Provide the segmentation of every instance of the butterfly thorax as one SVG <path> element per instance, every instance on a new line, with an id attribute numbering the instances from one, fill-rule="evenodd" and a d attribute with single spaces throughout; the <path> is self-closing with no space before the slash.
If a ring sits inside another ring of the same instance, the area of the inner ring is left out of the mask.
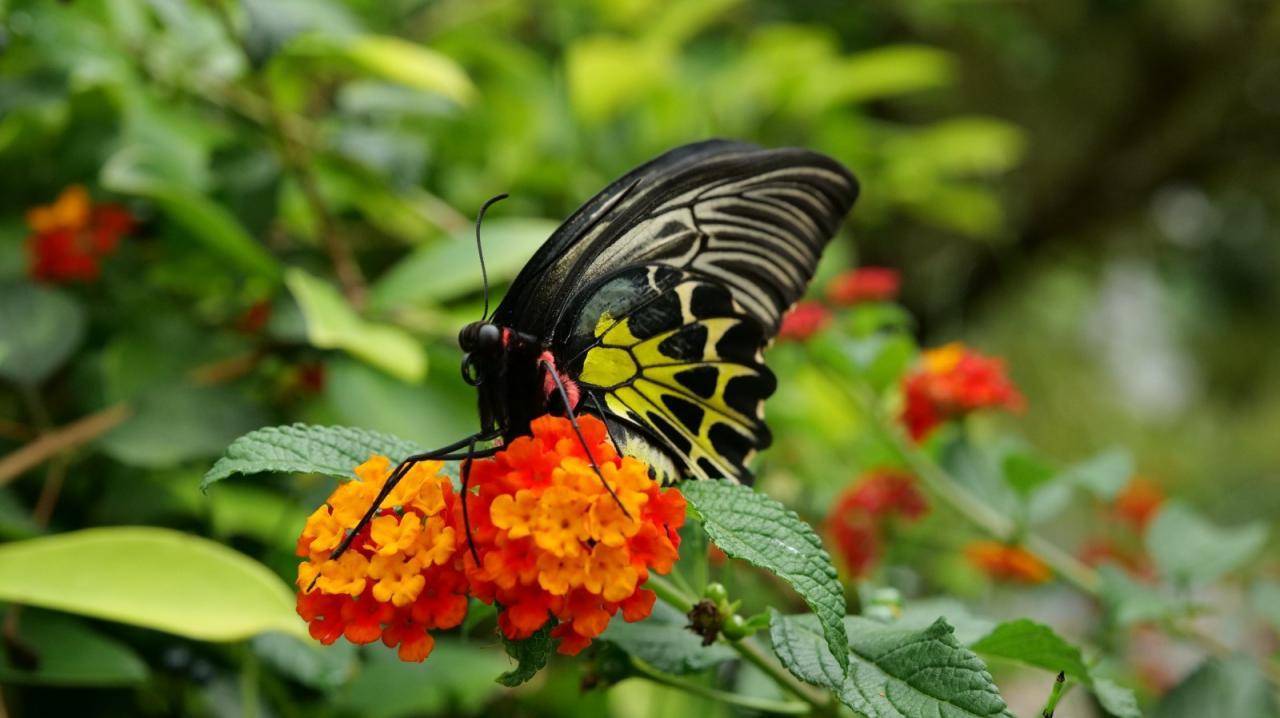
<path id="1" fill-rule="evenodd" d="M 550 360 L 550 353 L 532 336 L 486 321 L 478 321 L 467 325 L 459 332 L 459 344 L 464 353 L 461 368 L 464 381 L 477 387 L 481 420 L 484 430 L 499 430 L 506 439 L 526 433 L 531 420 L 544 413 L 556 402 L 548 402 L 549 392 L 540 360 Z"/>

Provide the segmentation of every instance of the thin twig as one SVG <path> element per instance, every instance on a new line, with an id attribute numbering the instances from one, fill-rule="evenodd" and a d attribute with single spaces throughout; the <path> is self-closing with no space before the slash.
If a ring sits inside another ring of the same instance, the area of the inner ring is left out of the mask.
<path id="1" fill-rule="evenodd" d="M 133 414 L 133 409 L 126 404 L 120 403 L 84 417 L 63 427 L 51 430 L 35 440 L 0 459 L 0 486 L 4 485 L 31 468 L 37 466 L 54 455 L 90 442 L 119 425 Z"/>
<path id="2" fill-rule="evenodd" d="M 779 701 L 752 696 L 733 693 L 702 685 L 680 677 L 663 672 L 639 659 L 631 657 L 632 668 L 638 673 L 653 682 L 671 687 L 705 698 L 725 704 L 762 712 L 789 715 L 807 715 L 813 711 L 813 707 L 805 703 L 786 701 Z"/>

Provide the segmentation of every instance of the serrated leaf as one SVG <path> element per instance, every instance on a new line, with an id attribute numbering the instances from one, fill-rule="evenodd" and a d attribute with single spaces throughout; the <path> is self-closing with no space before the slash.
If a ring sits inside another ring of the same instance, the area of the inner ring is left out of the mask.
<path id="1" fill-rule="evenodd" d="M 0 376 L 26 386 L 33 386 L 41 382 L 62 364 L 79 344 L 84 332 L 84 313 L 78 304 L 61 291 L 23 282 L 0 284 Z"/>
<path id="2" fill-rule="evenodd" d="M 370 322 L 359 316 L 335 287 L 297 268 L 291 268 L 286 273 L 285 281 L 301 308 L 306 322 L 308 339 L 316 348 L 339 349 L 406 382 L 419 382 L 427 371 L 427 355 L 423 346 L 409 333 L 395 326 Z"/>
<path id="3" fill-rule="evenodd" d="M 200 484 L 203 489 L 234 474 L 252 474 L 268 472 L 293 473 L 311 473 L 346 479 L 354 476 L 353 469 L 374 454 L 383 455 L 397 461 L 422 450 L 411 443 L 387 434 L 356 428 L 336 426 L 317 426 L 298 424 L 263 428 L 242 436 L 230 444 L 224 454 L 206 474 Z"/>
<path id="4" fill-rule="evenodd" d="M 846 705 L 869 718 L 900 718 L 904 716 L 939 716 L 945 718 L 985 718 L 1010 715 L 987 668 L 975 654 L 959 644 L 945 620 L 939 619 L 924 630 L 906 629 L 858 617 L 845 617 L 844 624 L 850 637 L 847 674 L 841 671 L 823 638 L 812 615 L 785 616 L 771 609 L 771 641 L 780 660 L 797 678 L 831 691 Z"/>
<path id="5" fill-rule="evenodd" d="M 495 679 L 499 684 L 509 687 L 516 687 L 525 683 L 545 667 L 555 646 L 555 642 L 550 635 L 554 622 L 549 623 L 525 640 L 513 641 L 503 637 L 503 644 L 508 656 L 517 661 L 515 668 L 501 674 Z"/>
<path id="6" fill-rule="evenodd" d="M 1210 523 L 1187 505 L 1170 501 L 1161 510 L 1148 529 L 1145 538 L 1147 548 L 1163 575 L 1173 580 L 1199 584 L 1208 583 L 1248 563 L 1265 544 L 1268 532 L 1264 524 L 1256 523 L 1235 527 L 1219 527 Z"/>
<path id="7" fill-rule="evenodd" d="M 981 654 L 1007 659 L 1046 669 L 1053 672 L 1065 672 L 1067 676 L 1083 683 L 1090 683 L 1089 671 L 1078 648 L 1059 636 L 1049 627 L 1027 619 L 1020 619 L 1002 623 L 982 638 L 970 645 L 971 649 Z"/>
<path id="8" fill-rule="evenodd" d="M 630 623 L 614 620 L 600 637 L 614 643 L 627 653 L 640 659 L 666 673 L 681 674 L 701 671 L 735 658 L 735 652 L 727 646 L 720 644 L 703 646 L 700 638 L 687 629 L 685 617 L 674 609 L 664 604 L 656 604 L 650 617 L 642 622 Z"/>
<path id="9" fill-rule="evenodd" d="M 843 649 L 847 642 L 843 620 L 845 609 L 844 593 L 828 554 L 812 528 L 779 502 L 746 486 L 722 481 L 692 481 L 681 485 L 681 491 L 703 520 L 703 526 L 711 540 L 730 557 L 741 559 L 775 574 L 790 584 L 804 599 L 819 621 L 837 663 L 842 667 L 847 666 L 848 658 Z"/>
<path id="10" fill-rule="evenodd" d="M 278 631 L 306 637 L 305 624 L 296 616 L 294 594 L 272 571 L 246 556 L 211 540 L 166 529 L 142 527 L 110 527 L 84 530 L 0 545 L 0 601 L 9 601 L 141 626 L 200 640 L 237 641 L 266 631 Z"/>

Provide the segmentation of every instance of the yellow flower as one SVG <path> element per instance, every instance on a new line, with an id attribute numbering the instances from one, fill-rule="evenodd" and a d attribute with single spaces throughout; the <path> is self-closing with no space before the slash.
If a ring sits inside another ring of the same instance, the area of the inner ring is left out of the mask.
<path id="1" fill-rule="evenodd" d="M 329 503 L 332 507 L 332 514 L 346 530 L 355 527 L 376 497 L 379 480 L 375 483 L 371 483 L 365 480 L 346 481 L 338 487 L 330 497 Z"/>
<path id="2" fill-rule="evenodd" d="M 538 499 L 532 490 L 522 489 L 513 496 L 506 493 L 495 498 L 490 507 L 490 517 L 495 526 L 501 529 L 507 530 L 510 538 L 520 538 L 530 535 L 534 515 L 537 510 Z"/>
<path id="3" fill-rule="evenodd" d="M 578 555 L 581 550 L 581 544 L 590 537 L 587 525 L 590 503 L 580 492 L 564 486 L 553 486 L 543 491 L 539 500 L 533 530 L 533 535 L 537 546 L 558 556 Z"/>
<path id="4" fill-rule="evenodd" d="M 419 535 L 415 553 L 416 557 L 420 559 L 424 566 L 431 565 L 443 565 L 452 558 L 456 549 L 457 535 L 455 529 L 437 520 L 429 520 L 425 528 Z"/>
<path id="5" fill-rule="evenodd" d="M 592 593 L 600 595 L 607 601 L 620 601 L 635 592 L 639 578 L 639 571 L 631 565 L 629 553 L 624 549 L 599 544 L 593 547 L 587 563 L 584 587 Z"/>
<path id="6" fill-rule="evenodd" d="M 393 515 L 378 516 L 370 523 L 370 535 L 373 543 L 367 547 L 375 550 L 378 555 L 389 556 L 399 553 L 412 553 L 411 549 L 416 543 L 423 528 L 422 519 L 415 513 L 410 512 L 401 517 Z"/>
<path id="7" fill-rule="evenodd" d="M 398 607 L 405 606 L 413 602 L 425 587 L 425 578 L 422 573 L 422 562 L 416 557 L 406 561 L 402 555 L 374 555 L 369 567 L 369 576 L 377 581 L 372 587 L 372 592 L 375 599 L 381 602 L 390 602 Z"/>
<path id="8" fill-rule="evenodd" d="M 318 570 L 319 576 L 315 585 L 324 592 L 330 594 L 347 594 L 355 597 L 362 593 L 366 585 L 366 575 L 368 574 L 369 562 L 364 556 L 354 551 L 349 551 L 336 560 L 330 559 L 321 563 Z"/>
<path id="9" fill-rule="evenodd" d="M 87 191 L 82 185 L 71 185 L 65 189 L 52 204 L 34 207 L 27 211 L 26 219 L 29 226 L 36 232 L 50 232 L 69 229 L 78 231 L 89 223 L 91 208 L 91 201 Z"/>
<path id="10" fill-rule="evenodd" d="M 549 553 L 539 555 L 538 562 L 538 581 L 540 586 L 550 594 L 558 596 L 562 596 L 568 593 L 570 589 L 583 585 L 586 578 L 584 568 L 584 561 L 582 556 L 559 556 Z"/>
<path id="11" fill-rule="evenodd" d="M 306 543 L 307 550 L 313 555 L 318 555 L 332 550 L 341 542 L 345 534 L 345 528 L 332 514 L 328 506 L 321 506 L 308 517 L 303 533 L 304 540 L 310 536 L 310 541 Z"/>

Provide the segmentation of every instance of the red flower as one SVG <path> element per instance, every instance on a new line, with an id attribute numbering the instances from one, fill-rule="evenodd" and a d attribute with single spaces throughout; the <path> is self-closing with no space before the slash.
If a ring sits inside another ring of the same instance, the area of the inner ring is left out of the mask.
<path id="1" fill-rule="evenodd" d="M 51 205 L 32 207 L 25 217 L 32 232 L 27 239 L 27 248 L 30 260 L 29 274 L 37 280 L 59 282 L 96 280 L 100 273 L 100 260 L 116 250 L 120 237 L 132 231 L 134 221 L 131 215 L 120 206 L 109 204 L 93 205 L 86 190 L 82 186 L 73 185 L 66 188 Z"/>
<path id="2" fill-rule="evenodd" d="M 911 475 L 892 469 L 880 469 L 865 474 L 841 492 L 825 519 L 824 526 L 849 572 L 856 577 L 865 576 L 874 566 L 878 558 L 884 524 L 895 516 L 911 521 L 918 519 L 928 511 L 927 501 L 919 492 Z"/>
<path id="3" fill-rule="evenodd" d="M 1115 515 L 1138 531 L 1142 532 L 1158 512 L 1164 501 L 1165 495 L 1158 483 L 1140 476 L 1134 476 L 1114 499 L 1112 505 Z"/>
<path id="4" fill-rule="evenodd" d="M 795 304 L 783 317 L 778 333 L 779 340 L 790 341 L 805 341 L 827 325 L 831 319 L 831 311 L 816 301 L 802 301 Z"/>
<path id="5" fill-rule="evenodd" d="M 891 301 L 898 296 L 900 285 L 900 274 L 896 269 L 868 266 L 847 271 L 835 277 L 827 287 L 826 296 L 834 306 L 849 306 L 864 302 L 883 301 Z"/>
<path id="6" fill-rule="evenodd" d="M 901 418 L 913 440 L 921 440 L 944 421 L 965 415 L 980 408 L 997 407 L 1019 412 L 1024 407 L 1024 399 L 1006 375 L 1003 360 L 986 357 L 957 342 L 923 353 L 918 368 L 903 378 L 904 407 Z"/>

